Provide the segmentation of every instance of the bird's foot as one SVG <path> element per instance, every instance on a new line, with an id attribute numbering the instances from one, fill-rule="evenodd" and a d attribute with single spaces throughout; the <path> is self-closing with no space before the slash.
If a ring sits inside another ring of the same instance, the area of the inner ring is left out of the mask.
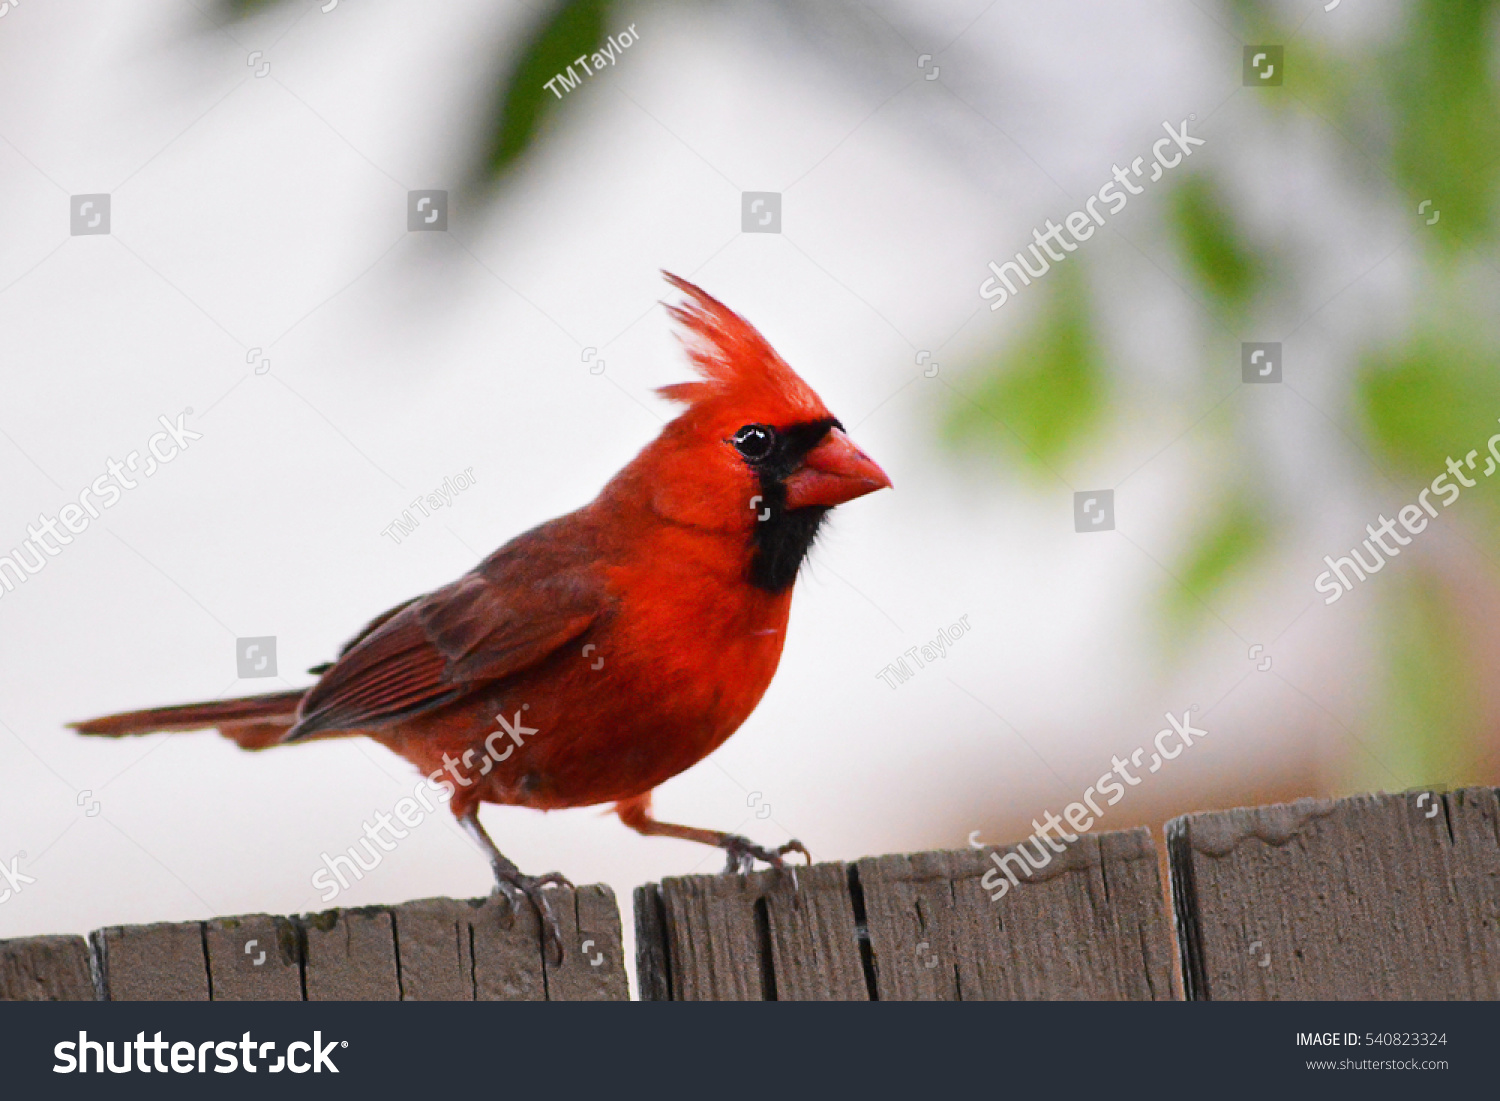
<path id="1" fill-rule="evenodd" d="M 765 848 L 742 836 L 727 833 L 718 843 L 727 855 L 725 874 L 750 872 L 757 860 L 776 868 L 788 867 L 783 857 L 792 852 L 800 853 L 806 863 L 811 864 L 810 853 L 799 840 L 791 840 L 773 850 Z"/>
<path id="2" fill-rule="evenodd" d="M 564 949 L 560 925 L 544 889 L 551 886 L 572 888 L 571 882 L 559 872 L 553 872 L 538 876 L 525 875 L 514 869 L 495 866 L 496 884 L 495 893 L 503 895 L 509 904 L 513 916 L 517 913 L 523 897 L 530 902 L 538 916 L 542 929 L 544 951 L 548 951 L 554 966 L 562 964 Z"/>

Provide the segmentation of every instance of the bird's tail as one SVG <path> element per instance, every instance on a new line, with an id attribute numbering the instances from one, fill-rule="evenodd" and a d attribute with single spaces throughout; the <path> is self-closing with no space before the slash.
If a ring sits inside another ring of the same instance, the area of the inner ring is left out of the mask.
<path id="1" fill-rule="evenodd" d="M 166 732 L 217 729 L 220 734 L 248 750 L 264 749 L 278 744 L 296 721 L 296 713 L 306 688 L 278 693 L 157 708 L 117 714 L 70 724 L 82 734 L 115 737 Z M 307 739 L 343 736 L 342 730 L 315 733 Z"/>

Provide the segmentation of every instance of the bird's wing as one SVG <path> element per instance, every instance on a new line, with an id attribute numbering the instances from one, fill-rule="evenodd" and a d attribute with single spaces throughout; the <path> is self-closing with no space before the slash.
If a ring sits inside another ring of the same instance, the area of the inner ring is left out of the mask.
<path id="1" fill-rule="evenodd" d="M 298 722 L 285 738 L 293 742 L 321 730 L 377 728 L 454 701 L 476 688 L 530 668 L 584 633 L 605 610 L 606 596 L 586 547 L 559 541 L 546 525 L 514 540 L 460 580 L 388 613 L 349 646 L 304 698 Z"/>
<path id="2" fill-rule="evenodd" d="M 382 625 L 413 603 L 423 598 L 415 597 L 395 606 L 376 617 L 340 648 L 339 657 L 341 658 Z M 315 675 L 321 675 L 333 668 L 335 662 L 330 661 L 310 668 L 308 672 Z"/>

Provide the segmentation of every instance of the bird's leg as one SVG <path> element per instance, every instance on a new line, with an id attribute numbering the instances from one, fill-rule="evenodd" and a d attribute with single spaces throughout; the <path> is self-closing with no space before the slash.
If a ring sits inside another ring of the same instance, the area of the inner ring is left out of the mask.
<path id="1" fill-rule="evenodd" d="M 564 950 L 559 922 L 544 891 L 547 886 L 573 886 L 561 873 L 553 872 L 538 876 L 529 876 L 522 873 L 516 864 L 502 854 L 479 821 L 476 807 L 458 817 L 459 824 L 488 857 L 496 879 L 496 892 L 505 896 L 514 913 L 520 904 L 519 896 L 525 895 L 537 912 L 543 932 L 544 946 L 552 948 L 555 966 L 562 963 Z"/>
<path id="2" fill-rule="evenodd" d="M 792 852 L 800 853 L 809 864 L 811 855 L 801 841 L 791 840 L 773 850 L 765 848 L 742 836 L 725 832 L 661 822 L 650 814 L 650 792 L 615 803 L 615 811 L 624 824 L 646 836 L 665 836 L 714 846 L 725 850 L 727 857 L 725 873 L 740 873 L 750 871 L 757 859 L 776 868 L 786 867 L 785 856 Z"/>

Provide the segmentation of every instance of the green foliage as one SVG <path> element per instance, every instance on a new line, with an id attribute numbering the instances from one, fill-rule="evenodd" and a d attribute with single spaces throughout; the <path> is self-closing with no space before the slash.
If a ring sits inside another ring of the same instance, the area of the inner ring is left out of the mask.
<path id="1" fill-rule="evenodd" d="M 1187 177 L 1171 191 L 1169 203 L 1169 219 L 1185 261 L 1196 281 L 1218 302 L 1242 318 L 1262 285 L 1264 266 L 1238 226 L 1220 188 L 1207 176 L 1196 174 Z"/>
<path id="2" fill-rule="evenodd" d="M 1355 748 L 1350 754 L 1357 768 L 1355 783 L 1362 789 L 1400 790 L 1420 786 L 1460 786 L 1479 777 L 1484 735 L 1473 654 L 1466 644 L 1464 619 L 1454 606 L 1455 595 L 1430 573 L 1394 575 L 1382 589 L 1379 637 L 1384 640 L 1383 669 L 1376 683 L 1383 686 L 1381 705 L 1371 710 L 1374 739 L 1359 731 L 1369 753 Z"/>
<path id="3" fill-rule="evenodd" d="M 1383 69 L 1389 83 L 1389 98 L 1395 110 L 1394 166 L 1405 191 L 1419 199 L 1432 199 L 1441 213 L 1442 232 L 1425 235 L 1424 240 L 1458 249 L 1472 245 L 1477 236 L 1491 236 L 1495 228 L 1495 196 L 1500 177 L 1500 97 L 1493 71 L 1497 0 L 1421 0 L 1411 6 L 1406 30 Z"/>
<path id="4" fill-rule="evenodd" d="M 961 446 L 979 445 L 1008 453 L 1027 471 L 1038 476 L 1073 458 L 1099 427 L 1106 407 L 1105 369 L 1093 332 L 1092 312 L 1080 260 L 1073 258 L 1057 266 L 1027 292 L 1046 297 L 1025 333 L 986 364 L 979 387 L 966 398 L 955 402 L 944 429 L 949 440 Z"/>
<path id="5" fill-rule="evenodd" d="M 569 66 L 581 55 L 594 53 L 605 41 L 607 20 L 612 5 L 606 0 L 567 0 L 543 23 L 523 49 L 498 103 L 488 148 L 481 162 L 481 171 L 491 179 L 504 175 L 530 146 L 552 111 L 561 100 L 545 87 L 546 83 Z"/>
<path id="6" fill-rule="evenodd" d="M 226 10 L 230 18 L 238 20 L 251 17 L 261 10 L 277 5 L 281 0 L 222 0 L 222 8 Z"/>
<path id="7" fill-rule="evenodd" d="M 1260 500 L 1243 491 L 1235 491 L 1217 499 L 1213 516 L 1198 531 L 1182 560 L 1174 570 L 1177 580 L 1165 592 L 1164 607 L 1172 637 L 1182 637 L 1185 628 L 1203 621 L 1215 604 L 1215 599 L 1232 581 L 1241 576 L 1270 543 L 1271 522 Z"/>
<path id="8" fill-rule="evenodd" d="M 1495 0 L 1420 0 L 1409 8 L 1403 31 L 1381 69 L 1395 137 L 1389 154 L 1392 171 L 1412 202 L 1429 198 L 1442 215 L 1438 225 L 1418 227 L 1418 240 L 1432 250 L 1423 289 L 1428 311 L 1416 333 L 1400 344 L 1367 353 L 1357 380 L 1357 398 L 1371 440 L 1385 458 L 1418 483 L 1441 473 L 1449 457 L 1461 458 L 1472 448 L 1484 454 L 1487 440 L 1500 428 L 1500 353 L 1485 335 L 1493 308 L 1484 291 L 1466 293 L 1459 275 L 1471 249 L 1492 249 L 1497 229 L 1495 199 L 1500 180 L 1500 99 L 1493 76 L 1496 23 Z M 1486 735 L 1480 713 L 1478 667 L 1462 636 L 1472 617 L 1434 576 L 1396 574 L 1381 597 L 1386 645 L 1382 706 L 1371 710 L 1381 738 L 1376 750 L 1387 768 L 1363 767 L 1356 782 L 1364 786 L 1404 787 L 1472 782 L 1482 776 Z M 1500 499 L 1484 490 L 1468 490 L 1455 521 L 1472 531 L 1486 522 L 1500 526 Z M 1352 100 L 1351 111 L 1369 110 Z"/>
<path id="9" fill-rule="evenodd" d="M 1168 221 L 1176 246 L 1195 285 L 1207 298 L 1211 307 L 1243 326 L 1266 282 L 1267 261 L 1257 252 L 1238 223 L 1221 187 L 1210 176 L 1196 174 L 1185 177 L 1168 195 Z M 1174 570 L 1177 580 L 1164 590 L 1162 606 L 1171 638 L 1186 637 L 1188 628 L 1205 622 L 1223 589 L 1248 569 L 1269 544 L 1270 522 L 1261 501 L 1242 489 L 1228 491 L 1214 501 L 1212 516 L 1197 530 Z"/>
<path id="10" fill-rule="evenodd" d="M 1400 347 L 1378 350 L 1367 357 L 1358 379 L 1358 393 L 1372 438 L 1384 455 L 1410 474 L 1424 480 L 1436 477 L 1450 455 L 1459 457 L 1476 447 L 1483 453 L 1486 442 L 1500 427 L 1500 365 L 1495 352 L 1466 337 L 1460 327 L 1449 323 L 1441 328 L 1427 327 Z"/>

